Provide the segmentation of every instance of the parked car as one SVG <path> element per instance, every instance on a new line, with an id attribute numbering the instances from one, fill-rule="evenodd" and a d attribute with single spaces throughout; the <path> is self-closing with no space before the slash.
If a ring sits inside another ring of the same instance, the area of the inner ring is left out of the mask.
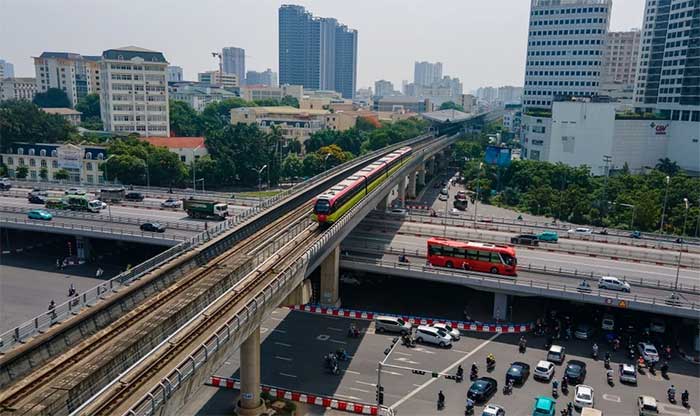
<path id="1" fill-rule="evenodd" d="M 571 234 L 580 235 L 592 235 L 592 230 L 589 228 L 579 227 L 577 228 L 573 228 L 568 230 L 567 233 Z"/>
<path id="2" fill-rule="evenodd" d="M 492 396 L 496 393 L 497 389 L 497 382 L 495 379 L 488 377 L 478 377 L 472 384 L 467 393 L 467 397 L 471 399 L 476 403 L 483 403 L 487 401 Z"/>
<path id="3" fill-rule="evenodd" d="M 513 244 L 517 244 L 533 246 L 539 246 L 539 240 L 537 235 L 529 234 L 521 234 L 510 238 L 510 242 Z"/>
<path id="4" fill-rule="evenodd" d="M 439 329 L 447 333 L 454 341 L 458 341 L 461 337 L 461 333 L 457 328 L 453 327 L 449 324 L 445 323 L 435 323 L 430 326 Z"/>
<path id="5" fill-rule="evenodd" d="M 564 362 L 566 355 L 564 347 L 557 345 L 552 345 L 549 350 L 546 357 L 548 361 L 558 364 L 562 364 Z"/>
<path id="6" fill-rule="evenodd" d="M 556 404 L 555 400 L 549 397 L 541 396 L 535 398 L 535 402 L 532 414 L 534 416 L 555 416 L 556 414 L 555 404 Z"/>
<path id="7" fill-rule="evenodd" d="M 613 316 L 609 314 L 605 314 L 602 319 L 601 322 L 601 328 L 606 331 L 614 331 L 615 329 L 615 321 Z"/>
<path id="8" fill-rule="evenodd" d="M 379 316 L 375 318 L 375 331 L 379 333 L 388 332 L 399 333 L 403 335 L 410 333 L 412 326 L 407 322 L 400 318 L 387 316 Z"/>
<path id="9" fill-rule="evenodd" d="M 621 364 L 619 368 L 619 376 L 620 382 L 632 384 L 637 385 L 637 373 L 634 365 L 626 364 Z"/>
<path id="10" fill-rule="evenodd" d="M 584 340 L 591 339 L 593 335 L 593 329 L 591 325 L 584 323 L 577 325 L 575 330 L 574 332 L 574 336 L 575 338 Z"/>
<path id="11" fill-rule="evenodd" d="M 564 376 L 566 377 L 570 384 L 577 385 L 575 384 L 580 384 L 584 381 L 586 374 L 586 365 L 584 362 L 577 360 L 570 360 L 567 364 Z"/>
<path id="12" fill-rule="evenodd" d="M 160 233 L 165 232 L 166 228 L 165 226 L 157 222 L 149 222 L 141 224 L 140 228 L 142 231 L 151 232 L 156 232 Z"/>
<path id="13" fill-rule="evenodd" d="M 425 342 L 437 345 L 443 348 L 447 347 L 451 347 L 452 343 L 452 337 L 444 330 L 429 326 L 425 325 L 421 325 L 417 327 L 415 335 L 416 342 L 421 343 Z"/>
<path id="14" fill-rule="evenodd" d="M 554 231 L 544 231 L 540 233 L 537 236 L 540 241 L 551 242 L 557 242 L 558 240 L 558 233 Z"/>
<path id="15" fill-rule="evenodd" d="M 599 279 L 598 286 L 601 289 L 613 290 L 622 291 L 628 293 L 631 291 L 631 286 L 626 282 L 619 279 L 615 277 L 609 276 L 604 276 Z"/>
<path id="16" fill-rule="evenodd" d="M 139 192 L 129 192 L 125 194 L 124 199 L 128 201 L 131 201 L 140 202 L 144 200 L 144 195 Z"/>
<path id="17" fill-rule="evenodd" d="M 41 209 L 34 209 L 36 210 L 31 210 L 27 212 L 27 216 L 29 219 L 42 220 L 48 221 L 52 219 L 52 215 L 49 211 Z"/>
<path id="18" fill-rule="evenodd" d="M 178 199 L 170 198 L 168 199 L 167 199 L 161 203 L 161 207 L 166 208 L 178 208 L 182 207 L 182 201 Z"/>
<path id="19" fill-rule="evenodd" d="M 594 389 L 586 385 L 580 384 L 575 387 L 575 395 L 574 404 L 577 408 L 590 407 L 594 407 Z"/>
<path id="20" fill-rule="evenodd" d="M 512 379 L 514 384 L 518 385 L 522 385 L 526 381 L 530 374 L 530 368 L 529 364 L 522 362 L 517 361 L 512 363 L 506 373 L 505 380 L 506 384 L 507 382 Z"/>
<path id="21" fill-rule="evenodd" d="M 86 191 L 84 189 L 80 188 L 73 187 L 65 190 L 64 193 L 66 195 L 86 195 Z"/>
<path id="22" fill-rule="evenodd" d="M 657 350 L 653 344 L 643 342 L 639 342 L 637 347 L 639 354 L 643 357 L 645 361 L 650 362 L 659 362 L 659 355 Z"/>
<path id="23" fill-rule="evenodd" d="M 482 416 L 504 416 L 506 415 L 505 410 L 503 407 L 496 405 L 488 404 L 484 409 L 482 413 Z"/>
<path id="24" fill-rule="evenodd" d="M 541 380 L 549 382 L 552 378 L 555 372 L 555 367 L 553 363 L 545 360 L 541 360 L 537 364 L 533 373 L 533 378 L 537 380 Z"/>
<path id="25" fill-rule="evenodd" d="M 650 396 L 640 395 L 637 401 L 638 411 L 640 416 L 658 416 L 659 412 L 656 399 Z"/>

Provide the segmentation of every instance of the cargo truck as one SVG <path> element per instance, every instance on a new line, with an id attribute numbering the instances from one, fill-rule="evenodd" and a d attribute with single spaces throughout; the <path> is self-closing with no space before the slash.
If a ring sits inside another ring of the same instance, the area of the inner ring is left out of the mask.
<path id="1" fill-rule="evenodd" d="M 183 200 L 183 210 L 187 213 L 189 217 L 196 218 L 208 218 L 220 220 L 224 220 L 228 215 L 228 204 L 221 201 L 197 199 L 192 197 Z"/>

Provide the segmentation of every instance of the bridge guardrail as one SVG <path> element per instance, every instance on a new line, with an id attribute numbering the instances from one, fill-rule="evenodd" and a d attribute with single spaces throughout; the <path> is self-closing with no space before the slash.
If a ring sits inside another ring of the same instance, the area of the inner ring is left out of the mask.
<path id="1" fill-rule="evenodd" d="M 179 255 L 188 250 L 211 240 L 230 228 L 235 226 L 292 194 L 313 185 L 346 168 L 358 163 L 362 164 L 388 151 L 418 142 L 433 135 L 429 133 L 369 153 L 328 170 L 263 201 L 259 204 L 212 227 L 205 231 L 114 277 L 106 282 L 79 294 L 80 301 L 74 306 L 75 298 L 58 305 L 50 315 L 43 313 L 32 319 L 10 330 L 0 334 L 0 352 L 4 352 L 27 339 L 47 330 L 54 324 L 64 320 L 103 298 L 109 292 L 115 292 L 121 287 L 126 286 L 146 272 Z"/>
<path id="2" fill-rule="evenodd" d="M 602 247 L 567 244 L 566 242 L 552 243 L 543 242 L 537 247 L 532 246 L 512 244 L 509 236 L 499 236 L 484 234 L 476 230 L 465 228 L 466 238 L 476 238 L 484 242 L 512 245 L 521 250 L 525 249 L 537 251 L 545 251 L 606 257 L 613 257 L 628 260 L 644 261 L 654 263 L 662 263 L 668 265 L 678 265 L 678 253 L 673 251 L 655 252 L 635 251 L 608 246 Z M 444 237 L 445 233 L 409 225 L 405 225 L 397 232 L 410 233 L 426 236 Z M 681 267 L 700 268 L 700 257 L 693 257 L 686 255 L 681 257 Z M 449 231 L 446 238 L 459 239 L 465 239 L 465 233 Z"/>
<path id="3" fill-rule="evenodd" d="M 429 266 L 406 263 L 398 263 L 351 256 L 342 256 L 347 260 L 354 262 L 374 265 L 382 267 L 449 276 L 479 283 L 487 282 L 494 283 L 504 289 L 526 287 L 563 292 L 581 297 L 594 297 L 643 303 L 685 309 L 693 311 L 700 310 L 700 304 L 681 300 L 671 301 L 667 298 L 662 298 L 650 296 L 643 296 L 629 293 L 615 292 L 593 288 L 589 291 L 580 291 L 577 284 L 568 285 L 551 282 L 546 282 L 529 279 L 524 279 L 517 277 L 499 276 L 488 274 L 482 274 L 454 269 L 446 269 Z"/>
<path id="4" fill-rule="evenodd" d="M 185 231 L 204 231 L 204 226 L 197 223 L 190 224 L 151 219 L 134 218 L 114 216 L 104 215 L 99 213 L 83 212 L 79 212 L 68 210 L 63 210 L 40 208 L 50 212 L 55 217 L 59 217 L 72 218 L 98 222 L 107 223 L 115 223 L 133 225 L 140 225 L 147 222 L 157 222 L 165 226 L 169 229 L 175 229 Z M 16 207 L 0 206 L 0 212 L 27 214 L 30 211 L 34 210 L 34 208 L 22 207 Z"/>
<path id="5" fill-rule="evenodd" d="M 576 269 L 569 269 L 558 267 L 539 266 L 530 264 L 524 265 L 518 261 L 518 269 L 539 273 L 554 274 L 570 278 L 593 280 L 598 281 L 600 277 L 605 276 L 601 273 L 589 272 L 583 272 Z M 363 242 L 360 248 L 371 254 L 381 253 L 395 255 L 405 254 L 406 255 L 414 255 L 423 259 L 427 258 L 427 252 L 419 249 L 413 250 L 407 250 L 403 248 L 396 248 L 389 246 L 374 245 Z M 675 286 L 669 282 L 663 282 L 659 280 L 628 277 L 624 275 L 622 276 L 617 276 L 631 285 L 646 288 L 672 291 L 676 290 Z M 680 281 L 676 291 L 691 294 L 700 294 L 700 285 L 683 285 Z M 345 250 L 353 251 L 357 248 L 354 243 L 350 246 L 344 245 Z"/>

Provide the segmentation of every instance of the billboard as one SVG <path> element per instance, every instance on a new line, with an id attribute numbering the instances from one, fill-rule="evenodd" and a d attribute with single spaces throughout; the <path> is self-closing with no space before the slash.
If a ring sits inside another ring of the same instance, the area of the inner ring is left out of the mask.
<path id="1" fill-rule="evenodd" d="M 57 154 L 58 164 L 59 168 L 64 169 L 80 170 L 82 167 L 83 151 L 80 147 L 73 145 L 67 144 L 69 145 L 64 145 L 57 148 Z"/>
<path id="2" fill-rule="evenodd" d="M 487 146 L 485 154 L 484 161 L 486 164 L 495 165 L 502 167 L 506 167 L 510 165 L 511 159 L 511 150 L 512 149 L 498 146 Z"/>

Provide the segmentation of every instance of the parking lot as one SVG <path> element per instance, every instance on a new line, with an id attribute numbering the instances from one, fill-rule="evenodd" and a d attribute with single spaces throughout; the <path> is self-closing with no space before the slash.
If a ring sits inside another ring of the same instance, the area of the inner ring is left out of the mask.
<path id="1" fill-rule="evenodd" d="M 345 400 L 370 403 L 376 402 L 377 362 L 384 358 L 384 352 L 395 336 L 375 333 L 373 323 L 278 309 L 262 326 L 262 382 L 287 389 L 331 396 Z M 463 365 L 467 379 L 471 363 L 476 362 L 482 376 L 493 377 L 498 383 L 498 391 L 487 403 L 502 405 L 508 414 L 531 415 L 534 397 L 541 395 L 551 396 L 551 383 L 535 381 L 532 376 L 521 386 L 516 386 L 511 395 L 504 396 L 502 390 L 505 374 L 511 362 L 520 361 L 530 364 L 532 372 L 539 360 L 546 359 L 545 337 L 526 336 L 528 348 L 524 354 L 517 352 L 519 335 L 511 334 L 504 335 L 467 333 L 448 350 L 426 345 L 409 348 L 402 345 L 395 348 L 386 363 L 400 366 L 454 374 L 458 365 Z M 567 356 L 564 365 L 556 366 L 554 378 L 561 380 L 568 359 L 582 360 L 588 366 L 584 383 L 594 388 L 595 406 L 607 415 L 630 415 L 636 413 L 636 401 L 639 394 L 651 395 L 659 401 L 662 415 L 694 415 L 698 405 L 699 378 L 698 367 L 675 357 L 670 362 L 669 380 L 648 373 L 638 376 L 638 386 L 620 384 L 616 372 L 614 386 L 607 385 L 603 360 L 594 361 L 591 357 L 591 341 L 571 339 L 555 342 L 565 348 Z M 440 377 L 432 378 L 430 374 L 418 375 L 404 369 L 388 368 L 381 373 L 385 404 L 397 410 L 399 415 L 420 415 L 435 414 L 438 391 L 442 390 L 446 397 L 445 414 L 462 414 L 470 382 L 466 379 L 460 383 Z M 341 364 L 341 375 L 332 375 L 323 367 L 323 355 L 343 347 L 351 357 Z M 687 388 L 691 395 L 691 410 L 667 402 L 666 391 L 672 383 L 678 388 L 678 395 Z M 239 358 L 236 352 L 215 373 L 221 376 L 237 376 Z M 206 404 L 207 411 L 198 414 L 224 414 L 224 409 L 217 406 L 217 400 L 214 396 Z M 557 414 L 573 397 L 573 385 L 567 395 L 560 395 L 557 401 Z M 492 373 L 485 370 L 485 356 L 492 352 L 498 361 Z M 363 331 L 359 339 L 349 338 L 346 333 L 352 321 Z M 617 370 L 618 363 L 627 362 L 623 351 L 612 354 L 612 369 Z M 603 342 L 599 342 L 601 358 L 609 348 Z M 231 402 L 219 400 L 229 410 Z M 484 406 L 477 406 L 475 414 L 479 415 Z"/>

